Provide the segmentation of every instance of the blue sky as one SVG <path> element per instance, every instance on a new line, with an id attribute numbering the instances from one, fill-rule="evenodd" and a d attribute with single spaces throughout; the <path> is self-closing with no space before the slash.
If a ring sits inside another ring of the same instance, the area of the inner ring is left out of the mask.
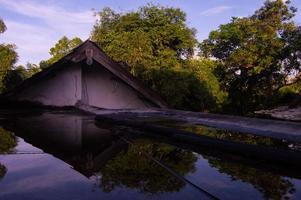
<path id="1" fill-rule="evenodd" d="M 50 57 L 49 50 L 55 43 L 59 39 L 65 35 L 69 37 L 78 36 L 84 40 L 88 38 L 96 19 L 93 15 L 92 9 L 100 10 L 104 7 L 110 7 L 119 12 L 126 12 L 133 11 L 142 6 L 150 3 L 181 8 L 187 15 L 187 23 L 189 27 L 193 27 L 197 29 L 197 38 L 200 41 L 206 38 L 211 30 L 216 29 L 221 24 L 229 22 L 232 16 L 242 17 L 250 15 L 263 4 L 264 0 L 154 0 L 150 1 L 142 0 L 0 0 L 0 16 L 6 23 L 8 30 L 4 34 L 0 35 L 0 43 L 13 43 L 17 45 L 17 51 L 19 55 L 19 64 L 25 64 L 28 62 L 37 63 Z M 299 9 L 299 10 L 294 20 L 301 25 L 301 0 L 292 0 L 292 5 Z"/>

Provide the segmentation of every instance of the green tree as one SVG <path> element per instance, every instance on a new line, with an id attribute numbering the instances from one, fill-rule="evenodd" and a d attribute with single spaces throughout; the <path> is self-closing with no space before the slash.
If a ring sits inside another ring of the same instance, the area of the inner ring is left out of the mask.
<path id="1" fill-rule="evenodd" d="M 285 53 L 286 46 L 290 46 L 287 42 L 289 33 L 297 29 L 292 19 L 297 9 L 289 7 L 290 1 L 275 0 L 277 1 L 266 1 L 264 5 L 251 16 L 242 18 L 233 18 L 231 22 L 220 26 L 219 29 L 211 32 L 208 39 L 204 40 L 200 46 L 202 51 L 202 55 L 209 57 L 213 57 L 219 61 L 220 65 L 215 71 L 219 78 L 223 86 L 229 93 L 229 106 L 233 112 L 244 114 L 270 105 L 270 97 L 274 96 L 280 87 L 286 84 L 287 76 L 300 67 L 300 63 L 288 58 L 289 53 Z"/>
<path id="2" fill-rule="evenodd" d="M 49 53 L 52 57 L 49 60 L 45 61 L 41 61 L 40 64 L 39 64 L 42 69 L 45 68 L 46 68 L 50 65 L 56 62 L 63 57 L 69 53 L 74 48 L 82 43 L 82 41 L 80 38 L 76 37 L 72 39 L 67 38 L 69 37 L 63 36 L 55 45 L 55 46 L 50 49 Z"/>
<path id="3" fill-rule="evenodd" d="M 92 39 L 98 43 L 107 54 L 111 56 L 114 60 L 120 63 L 134 75 L 141 79 L 147 86 L 157 91 L 170 106 L 175 108 L 198 111 L 212 109 L 212 105 L 221 104 L 214 102 L 222 99 L 216 100 L 215 92 L 208 91 L 211 89 L 210 83 L 218 83 L 211 72 L 210 66 L 206 70 L 205 61 L 193 61 L 194 49 L 198 43 L 195 37 L 196 31 L 186 25 L 186 14 L 179 9 L 175 8 L 156 6 L 150 4 L 135 11 L 123 14 L 114 12 L 111 8 L 105 8 L 101 11 L 97 13 L 99 19 L 94 26 L 92 33 Z M 211 74 L 204 79 L 206 73 Z"/>
<path id="4" fill-rule="evenodd" d="M 27 63 L 26 66 L 26 70 L 24 75 L 26 80 L 28 78 L 29 78 L 35 74 L 41 71 L 41 69 L 39 65 L 30 63 Z"/>
<path id="5" fill-rule="evenodd" d="M 218 111 L 220 110 L 227 95 L 224 91 L 221 90 L 218 80 L 213 73 L 216 66 L 216 62 L 205 59 L 200 59 L 198 60 L 190 60 L 183 63 L 183 67 L 174 69 L 166 68 L 162 68 L 158 69 L 154 68 L 144 71 L 141 76 L 145 83 L 150 87 L 156 91 L 168 102 L 170 106 L 180 109 L 188 110 L 203 111 L 207 110 L 214 111 Z"/>
<path id="6" fill-rule="evenodd" d="M 17 59 L 17 54 L 15 50 L 17 48 L 13 45 L 9 44 L 0 44 L 0 82 L 0 91 L 3 91 L 5 88 L 3 81 L 9 70 L 11 70 L 14 64 L 16 63 Z"/>
<path id="7" fill-rule="evenodd" d="M 38 65 L 29 63 L 27 63 L 25 67 L 21 65 L 14 67 L 10 70 L 7 73 L 3 81 L 3 83 L 5 87 L 4 91 L 8 91 L 13 89 L 14 88 L 18 85 L 22 83 L 25 79 L 29 78 L 40 71 L 41 71 L 41 69 Z"/>
<path id="8" fill-rule="evenodd" d="M 149 5 L 141 8 L 137 11 L 124 14 L 116 13 L 109 8 L 105 8 L 101 11 L 95 14 L 99 15 L 99 19 L 94 26 L 94 30 L 92 32 L 92 39 L 96 41 L 112 58 L 119 62 L 123 62 L 129 67 L 131 72 L 135 75 L 137 75 L 136 68 L 142 66 L 149 68 L 157 67 L 158 68 L 164 67 L 171 68 L 180 66 L 183 59 L 190 58 L 193 54 L 197 41 L 195 38 L 195 30 L 187 27 L 186 22 L 186 14 L 179 9 Z"/>
<path id="9" fill-rule="evenodd" d="M 16 87 L 18 85 L 22 83 L 26 78 L 26 69 L 22 66 L 17 66 L 16 68 L 8 71 L 3 81 L 3 83 L 5 86 L 4 92 L 9 91 Z"/>
<path id="10" fill-rule="evenodd" d="M 1 33 L 5 32 L 6 28 L 6 26 L 2 19 L 0 17 L 0 33 Z"/>
<path id="11" fill-rule="evenodd" d="M 16 63 L 17 59 L 17 54 L 15 50 L 16 48 L 16 46 L 11 44 L 0 44 L 0 92 L 4 92 L 3 91 L 5 88 L 5 86 L 3 82 L 6 75 L 7 75 L 8 71 L 12 69 L 13 65 Z M 6 28 L 5 24 L 1 18 L 0 19 L 0 33 L 3 33 L 6 29 Z"/>

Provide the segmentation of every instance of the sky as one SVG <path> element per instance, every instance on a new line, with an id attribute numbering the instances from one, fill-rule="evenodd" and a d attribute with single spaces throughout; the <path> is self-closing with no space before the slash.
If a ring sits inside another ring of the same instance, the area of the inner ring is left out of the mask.
<path id="1" fill-rule="evenodd" d="M 0 0 L 0 16 L 4 21 L 7 27 L 7 31 L 0 35 L 0 43 L 14 43 L 17 47 L 17 52 L 19 56 L 18 63 L 24 65 L 28 62 L 38 64 L 41 60 L 45 60 L 50 57 L 49 50 L 61 37 L 66 36 L 70 38 L 77 36 L 84 40 L 88 39 L 96 19 L 93 13 L 100 10 L 105 7 L 110 7 L 116 11 L 124 13 L 137 10 L 141 6 L 151 3 L 155 5 L 159 5 L 179 8 L 187 14 L 187 25 L 192 28 L 196 28 L 197 32 L 197 38 L 200 42 L 209 35 L 210 31 L 218 28 L 220 24 L 228 23 L 233 16 L 238 17 L 248 16 L 263 5 L 264 0 L 147 0 L 53 0 Z M 296 22 L 301 25 L 301 0 L 292 0 L 292 5 L 298 8 L 299 10 L 295 18 Z"/>

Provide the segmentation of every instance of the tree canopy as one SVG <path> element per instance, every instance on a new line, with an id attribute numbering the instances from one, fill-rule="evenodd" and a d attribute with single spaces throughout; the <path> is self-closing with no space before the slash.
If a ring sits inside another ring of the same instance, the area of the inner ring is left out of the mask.
<path id="1" fill-rule="evenodd" d="M 5 88 L 5 84 L 4 86 L 3 81 L 8 72 L 8 71 L 12 69 L 14 64 L 16 63 L 18 56 L 15 50 L 16 48 L 16 46 L 12 44 L 2 44 L 4 43 L 0 44 L 0 92 L 2 92 Z M 2 33 L 7 30 L 5 24 L 1 18 L 0 19 L 0 33 Z"/>
<path id="2" fill-rule="evenodd" d="M 194 49 L 197 43 L 195 36 L 195 30 L 186 26 L 186 15 L 181 9 L 148 5 L 141 8 L 137 11 L 131 12 L 125 14 L 117 13 L 109 8 L 105 8 L 101 11 L 95 14 L 99 15 L 99 19 L 94 26 L 94 29 L 92 33 L 92 39 L 96 41 L 112 58 L 127 65 L 133 74 L 137 76 L 140 65 L 147 68 L 159 68 L 164 67 L 169 68 L 180 67 L 182 59 L 193 57 Z"/>
<path id="3" fill-rule="evenodd" d="M 92 39 L 98 43 L 105 52 L 131 72 L 135 76 L 139 77 L 149 87 L 157 91 L 170 106 L 175 108 L 199 111 L 207 109 L 215 109 L 215 105 L 220 104 L 221 97 L 216 97 L 217 91 L 210 91 L 212 82 L 216 90 L 219 90 L 218 83 L 212 73 L 213 69 L 205 69 L 205 62 L 213 66 L 213 62 L 204 60 L 197 62 L 193 62 L 194 50 L 198 43 L 195 36 L 196 30 L 188 27 L 186 23 L 186 14 L 178 8 L 155 6 L 150 4 L 135 11 L 123 14 L 117 13 L 109 8 L 105 8 L 101 11 L 97 13 L 99 19 L 94 26 L 92 33 Z M 201 79 L 208 74 L 207 79 Z M 209 79 L 211 76 L 213 80 Z"/>
<path id="4" fill-rule="evenodd" d="M 74 39 L 69 39 L 68 37 L 64 36 L 60 39 L 59 39 L 57 43 L 50 49 L 49 53 L 51 56 L 51 58 L 45 61 L 41 61 L 40 63 L 40 67 L 43 68 L 45 68 L 54 63 L 66 55 L 74 48 L 82 43 L 82 41 L 80 38 L 76 37 L 72 38 Z"/>
<path id="5" fill-rule="evenodd" d="M 4 86 L 5 84 L 5 90 L 3 91 L 9 91 L 11 90 L 20 84 L 26 79 L 29 78 L 40 71 L 41 71 L 41 67 L 35 64 L 27 63 L 26 67 L 22 66 L 23 65 L 15 66 L 12 69 L 8 71 L 3 81 Z"/>
<path id="6" fill-rule="evenodd" d="M 2 33 L 6 31 L 6 26 L 3 20 L 0 18 L 0 33 Z"/>
<path id="7" fill-rule="evenodd" d="M 204 56 L 217 59 L 221 65 L 215 70 L 218 77 L 223 86 L 229 93 L 229 104 L 233 111 L 243 114 L 268 105 L 269 98 L 276 94 L 279 88 L 286 84 L 288 76 L 292 74 L 295 70 L 300 70 L 300 58 L 296 59 L 299 55 L 300 46 L 296 42 L 299 38 L 297 33 L 299 29 L 292 20 L 296 9 L 289 6 L 290 1 L 275 0 L 277 1 L 266 1 L 263 6 L 252 15 L 248 17 L 238 18 L 233 18 L 230 23 L 222 25 L 218 29 L 211 32 L 208 38 L 201 43 L 200 47 Z"/>

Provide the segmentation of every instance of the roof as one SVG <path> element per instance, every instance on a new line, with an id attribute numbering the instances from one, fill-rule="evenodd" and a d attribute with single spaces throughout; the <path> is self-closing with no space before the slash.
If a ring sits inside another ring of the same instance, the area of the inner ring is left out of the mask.
<path id="1" fill-rule="evenodd" d="M 25 80 L 22 84 L 18 86 L 14 89 L 6 94 L 5 96 L 11 96 L 18 93 L 24 89 L 29 87 L 45 77 L 50 75 L 60 69 L 61 69 L 63 64 L 70 63 L 78 63 L 86 61 L 89 65 L 91 61 L 95 62 L 99 64 L 131 87 L 145 98 L 151 102 L 159 107 L 163 108 L 167 107 L 165 102 L 155 92 L 148 88 L 144 86 L 142 82 L 131 74 L 119 64 L 112 59 L 107 55 L 104 52 L 97 44 L 89 40 L 87 40 L 75 48 L 68 54 L 52 65 L 38 73 L 34 75 L 30 78 Z"/>

